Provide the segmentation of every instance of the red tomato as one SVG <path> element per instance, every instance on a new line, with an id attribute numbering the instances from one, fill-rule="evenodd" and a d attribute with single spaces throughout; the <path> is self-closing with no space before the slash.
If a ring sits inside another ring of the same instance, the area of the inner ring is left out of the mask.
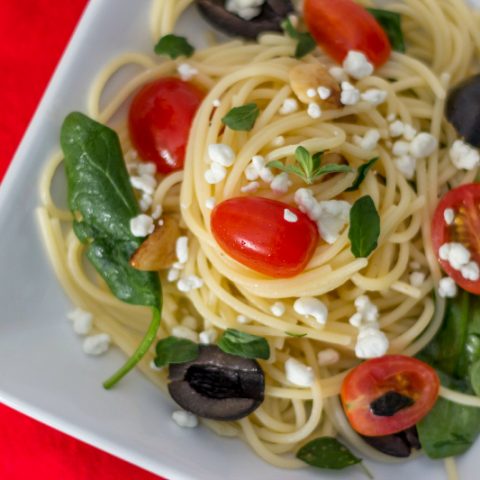
<path id="1" fill-rule="evenodd" d="M 319 239 L 318 229 L 315 223 L 299 210 L 279 201 L 258 197 L 240 197 L 227 200 L 214 207 L 211 218 L 211 227 L 213 235 L 220 246 L 228 255 L 244 265 L 256 271 L 272 277 L 282 278 L 291 277 L 303 271 L 311 258 L 314 252 Z M 297 216 L 297 221 L 292 223 L 284 219 L 284 212 L 286 208 Z"/>
<path id="2" fill-rule="evenodd" d="M 337 62 L 342 63 L 350 50 L 362 51 L 374 65 L 378 67 L 384 64 L 390 58 L 391 48 L 388 37 L 376 19 L 363 7 L 351 0 L 304 0 L 304 18 L 309 30 L 319 45 Z"/>
<path id="3" fill-rule="evenodd" d="M 437 400 L 440 384 L 439 379 L 434 369 L 425 363 L 414 358 L 401 355 L 388 355 L 363 362 L 349 373 L 342 383 L 341 397 L 344 409 L 352 427 L 361 434 L 367 436 L 382 436 L 397 433 L 413 426 L 431 410 Z M 402 409 L 391 416 L 380 416 L 373 413 L 370 407 L 371 402 L 391 391 L 410 397 L 415 403 L 411 406 Z"/>
<path id="4" fill-rule="evenodd" d="M 184 164 L 185 151 L 192 122 L 204 95 L 202 91 L 193 85 L 176 78 L 170 77 L 160 79 L 146 85 L 136 94 L 130 107 L 129 116 L 129 129 L 131 141 L 143 160 L 154 162 L 159 172 L 166 173 L 182 169 Z"/>
<path id="5" fill-rule="evenodd" d="M 451 242 L 463 243 L 471 252 L 472 258 L 475 262 L 480 263 L 480 184 L 476 183 L 474 184 L 466 184 L 449 191 L 443 198 L 438 205 L 435 211 L 432 222 L 432 238 L 433 246 L 440 264 L 447 274 L 454 279 L 456 283 L 469 292 L 480 295 L 480 281 L 473 281 L 465 279 L 459 270 L 453 269 L 450 263 L 439 258 L 438 253 L 440 248 L 444 243 Z M 448 226 L 444 218 L 444 211 L 447 209 L 453 209 L 455 213 L 455 220 L 453 224 Z"/>

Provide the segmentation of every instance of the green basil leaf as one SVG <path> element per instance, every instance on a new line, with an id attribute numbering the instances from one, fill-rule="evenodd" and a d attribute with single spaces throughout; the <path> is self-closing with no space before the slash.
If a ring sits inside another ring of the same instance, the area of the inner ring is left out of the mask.
<path id="1" fill-rule="evenodd" d="M 301 460 L 310 465 L 318 468 L 334 470 L 340 470 L 361 463 L 361 459 L 357 457 L 336 439 L 332 437 L 321 437 L 311 441 L 302 447 L 298 452 L 296 456 Z"/>
<path id="2" fill-rule="evenodd" d="M 375 18 L 384 30 L 388 37 L 393 50 L 403 53 L 406 51 L 405 43 L 401 25 L 401 17 L 398 13 L 383 9 L 371 8 L 366 8 Z"/>
<path id="3" fill-rule="evenodd" d="M 316 48 L 316 43 L 314 39 L 310 33 L 306 32 L 298 33 L 298 43 L 294 54 L 295 58 L 299 59 L 311 52 Z"/>
<path id="4" fill-rule="evenodd" d="M 358 190 L 361 185 L 365 179 L 369 171 L 375 164 L 378 161 L 379 157 L 375 157 L 370 160 L 359 167 L 358 170 L 357 176 L 351 186 L 345 191 L 350 192 Z"/>
<path id="5" fill-rule="evenodd" d="M 169 365 L 189 362 L 195 360 L 199 354 L 199 345 L 187 339 L 171 336 L 158 341 L 156 348 L 156 355 L 154 362 L 157 367 L 161 367 Z"/>
<path id="6" fill-rule="evenodd" d="M 238 131 L 248 131 L 252 130 L 260 112 L 259 107 L 254 103 L 250 103 L 239 107 L 232 108 L 222 119 L 222 122 L 227 126 L 233 130 Z"/>
<path id="7" fill-rule="evenodd" d="M 287 33 L 287 35 L 294 39 L 298 39 L 298 35 L 299 33 L 296 29 L 291 22 L 290 18 L 287 17 L 281 24 L 282 29 Z"/>
<path id="8" fill-rule="evenodd" d="M 154 50 L 157 55 L 165 55 L 173 59 L 183 56 L 189 57 L 193 54 L 195 49 L 188 41 L 185 37 L 179 36 L 172 34 L 168 34 L 162 37 L 161 37 L 157 44 L 155 45 Z"/>
<path id="9" fill-rule="evenodd" d="M 308 335 L 306 334 L 308 333 L 297 333 L 286 331 L 285 330 L 285 334 L 289 336 L 298 338 L 302 338 Z"/>
<path id="10" fill-rule="evenodd" d="M 128 303 L 153 307 L 153 318 L 145 336 L 135 352 L 120 369 L 104 383 L 105 388 L 110 388 L 132 369 L 145 354 L 155 339 L 161 318 L 161 288 L 157 273 L 139 271 L 130 266 L 130 258 L 142 243 L 142 239 L 133 236 L 130 230 L 130 219 L 138 214 L 139 210 L 124 162 L 118 137 L 114 131 L 80 113 L 74 112 L 66 117 L 61 130 L 61 145 L 64 155 L 67 178 L 69 207 L 77 220 L 73 224 L 74 231 L 80 240 L 87 245 L 86 256 L 105 281 L 114 295 L 121 300 Z"/>
<path id="11" fill-rule="evenodd" d="M 350 211 L 350 224 L 348 236 L 351 242 L 351 251 L 356 258 L 365 258 L 369 256 L 377 246 L 380 233 L 380 218 L 373 201 L 371 197 L 367 195 L 362 197 L 355 202 Z"/>
<path id="12" fill-rule="evenodd" d="M 269 345 L 265 338 L 249 334 L 233 329 L 227 329 L 219 340 L 218 345 L 220 349 L 227 353 L 247 358 L 258 358 L 267 360 L 270 356 L 270 350 Z"/>
<path id="13" fill-rule="evenodd" d="M 476 362 L 471 365 L 469 373 L 470 381 L 473 390 L 477 396 L 480 396 L 480 360 L 477 360 Z"/>

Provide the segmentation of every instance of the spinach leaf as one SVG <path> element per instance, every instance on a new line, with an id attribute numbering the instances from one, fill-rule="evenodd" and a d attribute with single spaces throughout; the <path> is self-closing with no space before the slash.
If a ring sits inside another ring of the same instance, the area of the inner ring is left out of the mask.
<path id="1" fill-rule="evenodd" d="M 269 345 L 265 338 L 249 334 L 233 329 L 227 329 L 219 340 L 218 343 L 218 347 L 225 352 L 234 355 L 236 355 L 247 358 L 258 358 L 267 360 L 270 356 L 270 350 Z"/>
<path id="2" fill-rule="evenodd" d="M 376 19 L 387 35 L 393 50 L 403 53 L 406 51 L 405 43 L 401 25 L 401 17 L 398 13 L 383 9 L 371 8 L 366 8 Z"/>
<path id="3" fill-rule="evenodd" d="M 238 131 L 248 131 L 252 130 L 260 112 L 259 107 L 254 103 L 250 103 L 239 107 L 232 108 L 222 119 L 222 122 L 227 126 L 233 130 Z"/>
<path id="4" fill-rule="evenodd" d="M 360 463 L 362 460 L 353 455 L 346 447 L 333 437 L 323 437 L 312 440 L 301 448 L 295 456 L 309 465 L 324 469 L 340 470 Z"/>
<path id="5" fill-rule="evenodd" d="M 306 55 L 312 51 L 316 48 L 316 43 L 312 35 L 308 32 L 301 32 L 296 29 L 291 22 L 289 18 L 288 18 L 283 21 L 281 25 L 283 29 L 287 35 L 294 39 L 298 41 L 294 55 L 297 59 L 301 58 Z"/>
<path id="6" fill-rule="evenodd" d="M 185 37 L 179 36 L 173 34 L 169 34 L 160 38 L 157 44 L 155 45 L 154 50 L 157 55 L 164 55 L 168 56 L 173 59 L 183 56 L 189 57 L 193 54 L 195 49 L 188 41 Z"/>
<path id="7" fill-rule="evenodd" d="M 417 424 L 417 428 L 421 445 L 426 453 L 430 458 L 437 459 L 449 457 L 461 454 L 468 450 L 480 433 L 480 408 L 466 406 L 452 402 L 443 398 L 439 398 L 430 413 Z M 442 384 L 447 387 L 467 393 L 471 392 L 465 381 L 461 380 L 456 380 L 440 372 L 439 374 Z"/>
<path id="8" fill-rule="evenodd" d="M 345 191 L 347 192 L 357 191 L 365 179 L 369 171 L 375 164 L 378 161 L 379 157 L 375 157 L 370 160 L 362 165 L 358 169 L 357 176 L 351 186 Z"/>
<path id="9" fill-rule="evenodd" d="M 172 336 L 170 336 L 159 341 L 156 346 L 156 357 L 153 361 L 157 367 L 162 367 L 168 365 L 188 362 L 196 359 L 199 354 L 199 345 L 187 339 L 179 338 Z"/>
<path id="10" fill-rule="evenodd" d="M 355 202 L 350 211 L 350 225 L 348 235 L 351 242 L 351 251 L 356 258 L 361 258 L 368 257 L 377 246 L 380 233 L 380 218 L 373 201 L 371 197 L 367 195 L 362 197 Z"/>
<path id="11" fill-rule="evenodd" d="M 469 373 L 470 382 L 473 390 L 477 396 L 480 396 L 480 360 L 478 360 L 472 365 L 471 365 Z"/>
<path id="12" fill-rule="evenodd" d="M 118 137 L 113 130 L 92 120 L 83 114 L 75 112 L 66 117 L 61 130 L 61 144 L 64 155 L 68 186 L 68 196 L 69 206 L 74 216 L 74 230 L 80 241 L 87 245 L 86 253 L 87 257 L 117 298 L 128 303 L 153 307 L 153 318 L 147 334 L 135 353 L 117 373 L 103 384 L 108 389 L 134 367 L 153 343 L 160 321 L 161 299 L 161 289 L 157 273 L 139 271 L 130 266 L 129 262 L 132 255 L 142 243 L 142 239 L 133 236 L 130 230 L 130 219 L 139 213 L 138 207 L 124 162 Z"/>

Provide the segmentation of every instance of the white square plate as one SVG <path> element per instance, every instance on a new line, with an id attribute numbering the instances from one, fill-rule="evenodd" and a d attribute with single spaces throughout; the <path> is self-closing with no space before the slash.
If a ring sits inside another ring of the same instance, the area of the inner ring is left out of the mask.
<path id="1" fill-rule="evenodd" d="M 80 24 L 31 124 L 0 190 L 0 306 L 0 401 L 64 432 L 172 480 L 222 480 L 247 478 L 251 480 L 303 480 L 325 478 L 364 479 L 361 471 L 354 469 L 335 475 L 309 468 L 299 471 L 281 471 L 265 463 L 252 454 L 240 441 L 221 439 L 205 429 L 185 430 L 178 428 L 170 419 L 172 404 L 138 373 L 132 373 L 112 391 L 102 390 L 101 383 L 122 361 L 122 355 L 114 350 L 100 360 L 86 357 L 64 316 L 71 306 L 57 282 L 43 247 L 34 215 L 34 209 L 39 203 L 37 183 L 48 156 L 57 148 L 60 124 L 69 111 L 84 109 L 87 89 L 100 68 L 115 55 L 127 50 L 152 51 L 152 45 L 148 25 L 150 0 L 91 0 Z M 421 459 L 395 466 L 368 464 L 377 479 L 402 480 L 406 478 L 445 478 L 442 463 Z M 473 479 L 480 466 L 480 442 L 460 460 L 460 470 L 464 479 Z M 180 29 L 199 44 L 205 25 L 193 11 L 181 21 Z"/>

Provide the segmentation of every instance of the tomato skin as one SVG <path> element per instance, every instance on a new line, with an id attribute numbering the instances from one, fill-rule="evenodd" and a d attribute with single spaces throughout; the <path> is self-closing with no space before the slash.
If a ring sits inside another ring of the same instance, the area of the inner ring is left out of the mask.
<path id="1" fill-rule="evenodd" d="M 130 106 L 128 123 L 131 141 L 143 160 L 153 162 L 157 165 L 157 169 L 161 174 L 183 169 L 186 146 L 192 122 L 198 108 L 204 96 L 203 92 L 195 86 L 189 83 L 173 77 L 166 77 L 147 84 L 136 94 Z"/>
<path id="2" fill-rule="evenodd" d="M 211 219 L 211 227 L 213 235 L 220 246 L 228 255 L 244 265 L 256 271 L 272 277 L 283 278 L 295 276 L 303 271 L 311 258 L 319 241 L 319 236 L 316 224 L 301 211 L 282 202 L 261 197 L 250 196 L 234 198 L 224 201 L 216 206 L 212 212 Z M 284 209 L 291 210 L 298 218 L 297 222 L 291 223 L 284 219 Z"/>
<path id="3" fill-rule="evenodd" d="M 413 426 L 431 410 L 437 400 L 440 384 L 439 379 L 434 369 L 425 363 L 414 358 L 401 355 L 388 355 L 370 360 L 364 362 L 349 372 L 343 382 L 341 392 L 342 403 L 346 414 L 352 427 L 359 433 L 366 436 L 382 436 L 397 433 Z M 373 414 L 370 408 L 370 403 L 386 393 L 393 390 L 413 398 L 415 402 L 412 406 L 403 409 L 391 416 L 378 416 Z"/>
<path id="4" fill-rule="evenodd" d="M 350 50 L 362 51 L 376 67 L 380 67 L 389 59 L 391 52 L 390 42 L 385 32 L 373 16 L 363 7 L 351 0 L 304 0 L 304 17 L 308 28 L 318 44 L 337 62 L 342 63 Z"/>
<path id="5" fill-rule="evenodd" d="M 461 287 L 468 292 L 475 294 L 480 295 L 480 281 L 473 281 L 465 279 L 460 271 L 453 269 L 447 261 L 440 259 L 439 254 L 439 249 L 444 243 L 451 242 L 457 242 L 465 244 L 472 254 L 472 259 L 480 264 L 480 183 L 462 185 L 448 192 L 441 200 L 437 206 L 432 221 L 432 239 L 433 247 L 439 262 L 444 271 Z M 457 219 L 460 223 L 460 229 L 455 225 L 450 226 L 446 224 L 444 217 L 444 211 L 449 208 L 453 209 L 457 215 Z"/>

